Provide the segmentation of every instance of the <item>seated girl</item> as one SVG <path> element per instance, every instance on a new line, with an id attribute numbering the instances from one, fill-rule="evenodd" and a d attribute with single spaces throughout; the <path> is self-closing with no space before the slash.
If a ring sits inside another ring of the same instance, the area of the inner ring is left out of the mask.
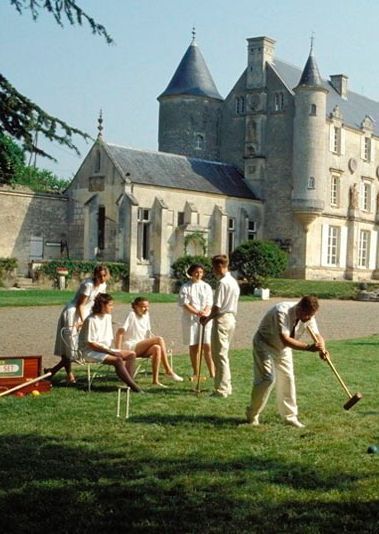
<path id="1" fill-rule="evenodd" d="M 166 377 L 175 381 L 179 382 L 183 381 L 183 378 L 174 373 L 168 361 L 165 341 L 162 337 L 151 335 L 151 329 L 149 313 L 149 302 L 146 298 L 138 297 L 132 302 L 132 309 L 127 316 L 123 326 L 119 328 L 116 334 L 116 346 L 119 350 L 123 345 L 128 349 L 135 352 L 136 357 L 142 357 L 151 358 L 152 366 L 152 384 L 159 387 L 167 387 L 159 382 L 159 369 L 161 361 L 165 370 Z"/>
<path id="2" fill-rule="evenodd" d="M 100 293 L 95 297 L 92 313 L 85 320 L 79 334 L 79 348 L 86 361 L 114 366 L 117 374 L 120 379 L 135 392 L 141 392 L 140 388 L 133 379 L 135 359 L 136 355 L 134 351 L 130 350 L 119 350 L 111 348 L 113 338 L 112 319 L 111 315 L 113 308 L 113 300 L 110 294 Z"/>

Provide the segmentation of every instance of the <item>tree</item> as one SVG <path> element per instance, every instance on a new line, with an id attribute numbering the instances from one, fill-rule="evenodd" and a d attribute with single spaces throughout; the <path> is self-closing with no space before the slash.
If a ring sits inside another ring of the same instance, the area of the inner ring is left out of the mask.
<path id="1" fill-rule="evenodd" d="M 286 269 L 288 261 L 287 253 L 282 250 L 277 244 L 269 241 L 264 241 L 255 240 L 245 242 L 238 246 L 231 255 L 230 262 L 230 270 L 237 271 L 249 282 L 249 289 L 253 291 L 257 287 L 261 287 L 265 284 L 267 277 L 278 277 Z"/>
<path id="2" fill-rule="evenodd" d="M 0 133 L 7 133 L 22 144 L 23 149 L 54 160 L 52 156 L 45 151 L 37 147 L 36 140 L 39 133 L 49 140 L 64 145 L 79 154 L 79 151 L 73 141 L 73 136 L 78 135 L 87 140 L 91 137 L 84 132 L 67 124 L 62 120 L 49 114 L 35 103 L 19 92 L 7 79 L 4 75 L 0 73 Z M 108 44 L 114 42 L 104 27 L 98 23 L 78 6 L 76 0 L 9 0 L 10 4 L 21 14 L 27 11 L 31 12 L 33 20 L 37 20 L 41 11 L 45 10 L 51 14 L 59 25 L 63 27 L 63 21 L 67 20 L 71 25 L 81 25 L 86 21 L 94 34 L 104 37 Z M 3 175 L 7 173 L 6 166 L 3 170 Z"/>
<path id="3" fill-rule="evenodd" d="M 52 172 L 44 169 L 40 169 L 25 164 L 25 154 L 21 147 L 10 137 L 0 132 L 0 183 L 8 183 L 12 185 L 16 184 L 25 185 L 36 191 L 58 191 L 67 187 L 70 182 L 59 178 Z"/>

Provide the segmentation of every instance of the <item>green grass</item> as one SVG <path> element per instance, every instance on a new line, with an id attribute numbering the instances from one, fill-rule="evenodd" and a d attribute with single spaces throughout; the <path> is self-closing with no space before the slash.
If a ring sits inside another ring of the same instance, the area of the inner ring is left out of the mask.
<path id="1" fill-rule="evenodd" d="M 345 281 L 313 281 L 286 279 L 270 279 L 267 285 L 271 291 L 271 296 L 290 298 L 300 297 L 309 294 L 313 294 L 325 299 L 355 299 L 359 290 L 360 283 Z M 43 290 L 38 289 L 28 290 L 0 290 L 0 307 L 15 306 L 36 306 L 63 305 L 70 300 L 74 293 L 73 291 Z M 177 302 L 177 295 L 173 294 L 146 293 L 141 295 L 146 295 L 152 303 Z M 122 303 L 129 303 L 137 296 L 141 294 L 116 291 L 111 293 L 117 302 Z M 368 290 L 379 290 L 379 283 L 368 283 Z M 256 297 L 243 295 L 240 300 L 255 300 Z"/>
<path id="2" fill-rule="evenodd" d="M 272 296 L 278 296 L 291 298 L 298 297 L 309 294 L 312 294 L 324 299 L 355 299 L 360 289 L 360 283 L 348 281 L 319 281 L 284 279 L 270 279 L 268 285 Z M 375 283 L 368 283 L 368 290 L 374 291 L 379 289 L 379 284 Z"/>
<path id="3" fill-rule="evenodd" d="M 35 306 L 66 305 L 76 292 L 65 290 L 61 291 L 57 290 L 45 290 L 33 289 L 31 290 L 0 290 L 0 307 Z M 178 295 L 171 295 L 155 293 L 145 294 L 152 303 L 176 302 Z M 121 291 L 116 291 L 111 293 L 118 303 L 130 303 L 137 295 L 145 295 L 142 293 L 134 294 Z"/>
<path id="4" fill-rule="evenodd" d="M 56 382 L 51 393 L 35 397 L 1 397 L 0 442 L 0 514 L 3 532 L 93 532 L 217 532 L 276 533 L 377 532 L 379 496 L 379 455 L 366 454 L 368 444 L 379 443 L 377 386 L 379 337 L 330 343 L 331 358 L 353 392 L 361 390 L 365 397 L 347 413 L 342 407 L 347 397 L 328 366 L 313 354 L 296 352 L 295 360 L 300 418 L 308 426 L 301 430 L 284 426 L 278 417 L 273 394 L 262 417 L 262 426 L 255 428 L 243 425 L 245 407 L 249 400 L 251 381 L 251 350 L 234 351 L 231 356 L 234 393 L 229 399 L 210 398 L 207 391 L 198 396 L 192 393 L 188 382 L 170 385 L 170 389 L 157 391 L 149 387 L 150 376 L 140 378 L 146 395 L 132 395 L 130 420 L 115 418 L 117 383 L 112 374 L 94 382 L 94 392 L 86 393 L 84 380 L 78 388 L 63 387 Z M 176 356 L 176 372 L 189 373 L 188 356 Z"/>

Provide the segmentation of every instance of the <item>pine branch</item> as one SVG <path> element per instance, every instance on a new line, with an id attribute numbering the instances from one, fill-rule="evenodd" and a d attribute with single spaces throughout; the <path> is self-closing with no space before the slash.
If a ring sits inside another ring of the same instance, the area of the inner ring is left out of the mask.
<path id="1" fill-rule="evenodd" d="M 54 159 L 51 155 L 36 146 L 35 141 L 36 134 L 40 133 L 51 141 L 54 141 L 73 150 L 79 155 L 79 151 L 72 139 L 72 135 L 78 135 L 86 140 L 93 139 L 88 134 L 67 124 L 60 119 L 49 114 L 33 102 L 16 90 L 4 76 L 0 73 L 0 132 L 7 133 L 22 143 L 25 150 L 32 152 L 50 159 Z"/>
<path id="2" fill-rule="evenodd" d="M 56 22 L 62 27 L 64 26 L 63 22 L 66 18 L 71 25 L 82 25 L 84 20 L 88 23 L 91 28 L 93 34 L 101 36 L 105 38 L 107 44 L 113 44 L 114 42 L 104 26 L 98 23 L 89 15 L 80 8 L 75 0 L 9 0 L 10 2 L 21 15 L 25 10 L 30 10 L 32 15 L 33 20 L 37 20 L 42 10 L 45 10 L 52 14 Z"/>

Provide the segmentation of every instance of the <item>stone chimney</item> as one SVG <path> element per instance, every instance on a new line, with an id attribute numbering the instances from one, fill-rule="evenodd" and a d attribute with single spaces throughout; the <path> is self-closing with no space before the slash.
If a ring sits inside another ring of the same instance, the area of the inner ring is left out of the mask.
<path id="1" fill-rule="evenodd" d="M 337 74 L 339 75 L 331 75 L 330 78 L 330 82 L 334 89 L 339 93 L 342 98 L 347 99 L 348 85 L 348 78 L 346 75 L 342 74 Z"/>
<path id="2" fill-rule="evenodd" d="M 274 58 L 275 41 L 268 37 L 264 36 L 262 37 L 251 38 L 247 39 L 248 43 L 248 56 L 247 79 L 247 88 L 252 89 L 265 87 L 266 83 L 266 63 L 272 63 Z"/>

